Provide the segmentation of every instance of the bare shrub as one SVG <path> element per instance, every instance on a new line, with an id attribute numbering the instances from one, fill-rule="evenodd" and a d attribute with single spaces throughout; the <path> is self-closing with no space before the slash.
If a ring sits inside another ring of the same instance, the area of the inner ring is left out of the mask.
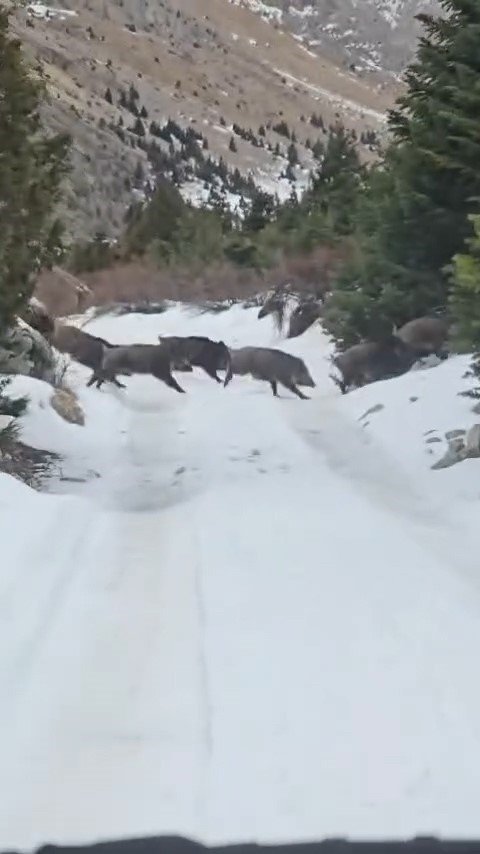
<path id="1" fill-rule="evenodd" d="M 25 483 L 34 489 L 41 490 L 48 478 L 58 471 L 58 465 L 61 459 L 59 455 L 48 451 L 37 449 L 25 444 L 19 440 L 19 429 L 16 423 L 12 421 L 12 424 L 0 431 L 0 472 L 8 474 Z"/>
<path id="2" fill-rule="evenodd" d="M 346 249 L 319 247 L 311 253 L 303 256 L 282 256 L 275 266 L 265 271 L 236 266 L 225 260 L 205 268 L 179 267 L 159 269 L 142 260 L 120 263 L 108 268 L 84 274 L 82 281 L 58 268 L 43 273 L 37 285 L 36 294 L 54 316 L 65 316 L 82 312 L 93 306 L 109 306 L 115 303 L 158 302 L 165 300 L 182 300 L 200 304 L 228 300 L 247 300 L 272 287 L 286 284 L 291 291 L 320 298 L 330 291 L 340 264 L 345 261 Z"/>

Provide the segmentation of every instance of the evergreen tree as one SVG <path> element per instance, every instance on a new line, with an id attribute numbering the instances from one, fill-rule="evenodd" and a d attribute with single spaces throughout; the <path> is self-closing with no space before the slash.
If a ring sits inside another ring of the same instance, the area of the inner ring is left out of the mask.
<path id="1" fill-rule="evenodd" d="M 229 144 L 229 150 L 234 153 L 237 152 L 237 146 L 234 138 L 233 135 L 230 139 Z"/>
<path id="2" fill-rule="evenodd" d="M 356 207 L 362 186 L 365 171 L 360 162 L 356 146 L 352 134 L 341 125 L 338 125 L 330 131 L 320 167 L 312 182 L 312 187 L 306 194 L 305 203 L 310 210 L 314 209 L 322 213 L 330 228 L 333 238 L 348 234 L 353 230 Z"/>
<path id="3" fill-rule="evenodd" d="M 445 302 L 447 282 L 441 271 L 456 252 L 461 250 L 470 231 L 468 216 L 475 208 L 474 198 L 480 196 L 480 56 L 477 48 L 480 34 L 480 3 L 469 0 L 441 0 L 441 5 L 448 17 L 418 16 L 425 28 L 416 59 L 406 73 L 407 91 L 390 114 L 389 125 L 395 141 L 388 154 L 387 165 L 392 171 L 398 204 L 389 210 L 388 232 L 400 217 L 403 223 L 402 233 L 394 244 L 383 241 L 386 257 L 403 268 L 406 288 L 414 286 L 417 272 L 422 271 L 430 281 L 429 292 L 424 295 L 425 308 Z"/>
<path id="4" fill-rule="evenodd" d="M 288 163 L 286 168 L 285 171 L 285 178 L 291 182 L 295 182 L 296 180 L 296 175 L 293 167 L 291 163 Z"/>
<path id="5" fill-rule="evenodd" d="M 245 216 L 243 224 L 244 230 L 248 232 L 257 232 L 262 230 L 271 219 L 274 213 L 275 205 L 273 197 L 269 194 L 257 189 L 252 198 L 250 209 Z"/>
<path id="6" fill-rule="evenodd" d="M 6 394 L 6 389 L 10 382 L 10 378 L 0 376 L 0 416 L 10 416 L 14 418 L 20 417 L 25 411 L 28 404 L 28 397 L 22 397 L 12 398 Z M 2 435 L 4 430 L 0 429 L 0 447 L 2 442 Z M 8 428 L 3 428 L 7 431 L 8 431 Z"/>
<path id="7" fill-rule="evenodd" d="M 298 152 L 295 143 L 291 142 L 287 150 L 287 157 L 290 167 L 297 165 L 299 162 Z"/>
<path id="8" fill-rule="evenodd" d="M 470 214 L 474 213 L 480 193 L 480 55 L 478 48 L 480 33 L 480 3 L 475 0 L 440 0 L 444 16 L 419 15 L 425 29 L 416 58 L 406 72 L 407 90 L 389 114 L 389 128 L 392 141 L 385 154 L 381 170 L 373 170 L 359 216 L 359 247 L 356 262 L 344 276 L 332 303 L 341 302 L 343 321 L 351 328 L 353 314 L 358 334 L 391 327 L 447 303 L 448 279 L 446 269 L 453 256 L 461 252 L 466 238 L 471 234 Z"/>
<path id="9" fill-rule="evenodd" d="M 145 128 L 142 121 L 138 116 L 134 124 L 131 129 L 132 133 L 136 134 L 136 135 L 141 137 L 145 136 Z"/>
<path id="10" fill-rule="evenodd" d="M 143 206 L 138 206 L 131 212 L 126 233 L 123 239 L 123 245 L 126 255 L 145 253 L 153 241 L 157 241 L 157 245 L 170 245 L 174 239 L 178 224 L 185 211 L 185 204 L 178 190 L 169 181 L 159 178 L 156 189 L 148 203 Z"/>
<path id="11" fill-rule="evenodd" d="M 457 254 L 453 260 L 453 283 L 450 295 L 449 304 L 450 313 L 454 322 L 454 332 L 453 346 L 461 352 L 474 352 L 469 375 L 475 378 L 476 384 L 473 388 L 462 394 L 476 399 L 480 399 L 480 215 L 471 216 L 474 231 L 474 235 L 467 243 L 468 252 Z"/>
<path id="12" fill-rule="evenodd" d="M 145 172 L 142 161 L 138 160 L 134 173 L 134 186 L 139 189 L 142 189 L 145 179 Z"/>
<path id="13" fill-rule="evenodd" d="M 318 138 L 312 148 L 312 153 L 316 160 L 320 160 L 324 157 L 325 149 L 323 144 Z"/>
<path id="14" fill-rule="evenodd" d="M 454 321 L 455 335 L 454 343 L 460 351 L 467 352 L 474 350 L 480 353 L 480 215 L 471 216 L 474 232 L 474 236 L 467 241 L 468 252 L 459 253 L 453 257 L 453 282 L 449 299 L 449 308 Z"/>
<path id="15" fill-rule="evenodd" d="M 112 93 L 110 88 L 109 86 L 106 90 L 105 95 L 105 100 L 110 104 L 114 103 L 113 102 L 113 98 Z"/>
<path id="16" fill-rule="evenodd" d="M 32 293 L 36 276 L 40 268 L 53 262 L 60 252 L 62 228 L 55 214 L 60 192 L 61 181 L 66 169 L 69 140 L 66 135 L 48 136 L 43 132 L 39 109 L 47 94 L 43 82 L 31 74 L 24 60 L 19 41 L 8 34 L 8 14 L 0 9 L 0 198 L 2 202 L 0 206 L 0 334 Z"/>

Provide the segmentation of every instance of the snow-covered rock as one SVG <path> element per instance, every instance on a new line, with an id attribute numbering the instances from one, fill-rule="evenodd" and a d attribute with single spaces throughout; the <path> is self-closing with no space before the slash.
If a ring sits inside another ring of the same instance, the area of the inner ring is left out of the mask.
<path id="1" fill-rule="evenodd" d="M 35 329 L 22 320 L 18 318 L 16 326 L 10 329 L 3 338 L 3 343 L 0 347 L 0 373 L 23 374 L 51 382 L 55 373 L 55 357 L 52 349 L 44 337 Z"/>
<path id="2" fill-rule="evenodd" d="M 67 389 L 56 388 L 50 399 L 50 403 L 53 409 L 67 422 L 81 426 L 85 425 L 85 415 L 76 397 L 73 392 Z"/>

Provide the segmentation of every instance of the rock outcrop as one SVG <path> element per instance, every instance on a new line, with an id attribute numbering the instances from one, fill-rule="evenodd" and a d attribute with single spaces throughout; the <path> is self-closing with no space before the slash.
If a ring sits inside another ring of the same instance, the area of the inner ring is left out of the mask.
<path id="1" fill-rule="evenodd" d="M 84 426 L 85 422 L 85 415 L 75 395 L 70 389 L 55 389 L 50 399 L 50 404 L 60 417 L 72 424 Z"/>
<path id="2" fill-rule="evenodd" d="M 0 347 L 0 374 L 21 374 L 43 380 L 50 383 L 54 382 L 56 362 L 53 350 L 42 334 L 23 320 L 18 319 L 17 324 L 4 334 Z"/>
<path id="3" fill-rule="evenodd" d="M 480 458 L 480 424 L 476 423 L 467 430 L 457 429 L 449 431 L 445 434 L 448 444 L 447 450 L 443 457 L 430 467 L 434 470 L 440 470 L 454 465 L 466 459 Z"/>

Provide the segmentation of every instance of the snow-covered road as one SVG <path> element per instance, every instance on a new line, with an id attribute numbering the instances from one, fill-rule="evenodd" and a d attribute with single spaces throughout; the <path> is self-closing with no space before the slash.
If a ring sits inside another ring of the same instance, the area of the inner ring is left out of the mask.
<path id="1" fill-rule="evenodd" d="M 207 842 L 303 839 L 339 835 L 378 837 L 433 833 L 472 837 L 480 833 L 480 696 L 476 657 L 480 644 L 480 589 L 476 575 L 479 536 L 444 499 L 453 482 L 451 473 L 428 473 L 417 480 L 384 445 L 369 440 L 328 378 L 328 341 L 314 328 L 300 338 L 280 345 L 305 357 L 318 383 L 311 401 L 303 403 L 284 391 L 277 401 L 266 385 L 237 377 L 226 390 L 199 373 L 178 375 L 188 394 L 179 396 L 151 378 L 129 378 L 127 391 L 85 389 L 86 372 L 76 367 L 72 375 L 87 413 L 86 428 L 68 426 L 40 403 L 25 424 L 26 439 L 65 453 L 72 470 L 92 468 L 100 475 L 84 485 L 56 484 L 57 494 L 39 496 L 7 477 L 0 480 L 0 534 L 8 555 L 0 575 L 0 753 L 1 759 L 0 848 L 170 832 L 192 835 Z M 271 321 L 257 322 L 254 312 L 239 307 L 217 315 L 191 315 L 176 308 L 159 317 L 98 318 L 87 327 L 115 341 L 154 341 L 158 332 L 209 334 L 230 344 L 273 344 Z"/>

